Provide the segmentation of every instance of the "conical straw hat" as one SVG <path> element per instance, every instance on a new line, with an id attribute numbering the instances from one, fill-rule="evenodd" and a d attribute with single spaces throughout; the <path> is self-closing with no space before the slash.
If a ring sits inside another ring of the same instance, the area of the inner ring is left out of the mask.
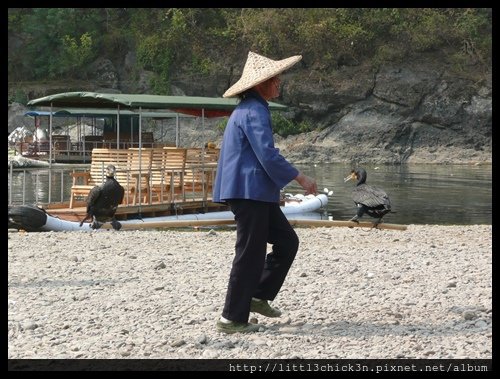
<path id="1" fill-rule="evenodd" d="M 223 98 L 233 97 L 242 92 L 279 74 L 292 66 L 302 59 L 301 55 L 293 56 L 282 60 L 276 61 L 257 54 L 250 51 L 246 62 L 243 71 L 241 78 L 223 94 Z"/>

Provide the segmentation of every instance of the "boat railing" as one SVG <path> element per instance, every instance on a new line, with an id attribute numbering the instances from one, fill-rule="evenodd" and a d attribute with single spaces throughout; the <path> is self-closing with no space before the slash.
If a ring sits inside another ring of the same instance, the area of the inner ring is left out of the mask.
<path id="1" fill-rule="evenodd" d="M 175 143 L 162 141 L 163 142 L 155 141 L 152 132 L 142 132 L 140 144 L 138 136 L 132 136 L 126 135 L 117 140 L 116 136 L 109 135 L 84 135 L 77 141 L 72 141 L 69 135 L 65 135 L 53 134 L 51 145 L 48 139 L 44 140 L 38 140 L 31 138 L 27 138 L 12 145 L 19 155 L 30 158 L 48 160 L 50 152 L 52 152 L 51 158 L 53 162 L 81 162 L 85 163 L 90 162 L 90 157 L 93 149 L 97 148 L 120 149 L 138 148 L 140 145 L 144 148 L 152 148 L 175 147 Z"/>
<path id="2" fill-rule="evenodd" d="M 141 166 L 138 162 L 138 149 L 94 149 L 93 165 L 77 165 L 73 164 L 55 167 L 39 168 L 15 168 L 12 161 L 9 165 L 8 196 L 8 205 L 31 204 L 43 205 L 48 204 L 64 208 L 64 204 L 70 204 L 69 208 L 85 205 L 86 197 L 91 188 L 103 182 L 105 177 L 104 170 L 108 164 L 117 164 L 117 180 L 124 186 L 126 193 L 123 204 L 128 205 L 160 204 L 201 201 L 205 203 L 211 200 L 213 184 L 216 172 L 217 162 L 191 160 L 186 162 L 188 149 L 170 147 L 159 149 L 142 149 Z M 99 151 L 108 154 L 115 154 L 106 158 L 99 156 Z M 161 153 L 162 157 L 147 157 L 154 152 Z M 117 151 L 121 157 L 117 163 Z M 93 175 L 93 180 L 88 180 L 90 175 Z"/>
<path id="3" fill-rule="evenodd" d="M 103 148 L 118 149 L 139 148 L 139 141 L 121 140 L 118 142 L 114 139 L 112 140 L 103 140 L 99 147 Z M 169 142 L 141 142 L 141 146 L 144 148 L 156 148 L 169 147 L 173 147 L 176 145 Z"/>
<path id="4" fill-rule="evenodd" d="M 16 168 L 11 160 L 8 170 L 8 205 L 44 204 L 57 203 L 63 203 L 68 200 L 71 181 L 68 168 L 66 166 L 55 168 L 26 167 Z M 89 165 L 76 165 L 81 168 Z"/>
<path id="5" fill-rule="evenodd" d="M 208 199 L 208 195 L 212 193 L 216 170 L 217 170 L 217 162 L 208 162 L 206 163 L 192 163 L 186 165 L 186 173 L 184 179 L 185 198 L 201 198 L 205 203 Z"/>
<path id="6" fill-rule="evenodd" d="M 162 179 L 165 185 L 155 187 L 153 170 L 142 171 L 139 176 L 142 184 L 140 197 L 137 190 L 139 171 L 127 170 L 124 175 L 126 182 L 121 181 L 126 190 L 123 205 L 143 205 L 170 204 L 211 201 L 212 195 L 212 188 L 216 170 L 216 166 L 212 164 L 205 167 L 200 166 L 196 167 L 188 165 L 186 170 L 193 170 L 196 174 L 187 179 L 184 175 L 185 171 L 180 168 L 163 169 Z M 62 208 L 68 207 L 71 200 L 74 176 L 85 175 L 86 170 L 82 167 L 78 168 L 14 168 L 12 163 L 9 167 L 8 182 L 8 205 L 23 205 L 30 204 L 43 206 L 49 205 Z M 79 199 L 73 203 L 73 207 L 83 206 L 88 192 L 95 184 L 88 186 Z M 102 178 L 106 167 L 102 164 Z M 199 182 L 194 180 L 200 178 Z"/>

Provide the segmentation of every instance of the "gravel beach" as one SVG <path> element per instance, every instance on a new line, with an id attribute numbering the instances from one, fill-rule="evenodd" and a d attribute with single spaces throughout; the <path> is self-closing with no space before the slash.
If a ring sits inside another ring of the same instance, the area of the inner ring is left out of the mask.
<path id="1" fill-rule="evenodd" d="M 299 252 L 281 291 L 273 303 L 284 312 L 282 317 L 273 320 L 251 313 L 266 328 L 257 333 L 225 335 L 216 331 L 215 324 L 221 313 L 235 244 L 235 231 L 231 229 L 206 229 L 138 231 L 58 232 L 30 233 L 9 230 L 8 235 L 8 359 L 45 358 L 127 358 L 282 359 L 443 358 L 492 359 L 492 225 L 449 226 L 410 225 L 406 231 L 338 227 L 330 228 L 296 228 L 300 241 Z"/>

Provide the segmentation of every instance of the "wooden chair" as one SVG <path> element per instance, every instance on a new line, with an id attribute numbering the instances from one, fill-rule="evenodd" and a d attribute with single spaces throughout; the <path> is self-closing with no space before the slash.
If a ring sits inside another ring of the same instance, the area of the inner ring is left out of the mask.
<path id="1" fill-rule="evenodd" d="M 105 169 L 109 164 L 113 164 L 116 169 L 115 179 L 124 187 L 126 192 L 130 186 L 130 178 L 127 173 L 128 151 L 117 149 L 92 149 L 92 159 L 90 171 L 78 172 L 74 172 L 70 174 L 73 178 L 73 183 L 71 189 L 69 208 L 73 208 L 78 203 L 80 206 L 90 191 L 94 186 L 102 184 L 105 180 Z M 128 196 L 124 196 L 124 202 L 128 205 Z"/>
<path id="2" fill-rule="evenodd" d="M 212 192 L 220 149 L 216 148 L 210 149 L 192 148 L 188 148 L 186 162 L 186 169 L 184 177 L 185 181 L 185 191 L 190 194 L 194 198 L 200 193 L 204 202 L 209 198 L 209 194 Z"/>
<path id="3" fill-rule="evenodd" d="M 184 173 L 186 161 L 186 148 L 165 147 L 160 149 L 153 149 L 151 171 L 151 191 L 152 195 L 158 202 L 173 201 L 176 195 L 180 194 L 184 200 Z"/>
<path id="4" fill-rule="evenodd" d="M 135 205 L 140 194 L 143 203 L 151 204 L 150 181 L 152 158 L 152 148 L 129 148 L 127 158 L 127 172 L 130 178 L 131 182 L 128 188 L 129 195 L 132 197 L 132 204 Z"/>
<path id="5" fill-rule="evenodd" d="M 165 166 L 167 158 L 167 151 L 162 148 L 154 148 L 152 151 L 151 172 L 150 181 L 150 185 L 152 201 L 156 200 L 156 201 L 161 203 L 170 197 L 170 184 L 165 174 Z"/>

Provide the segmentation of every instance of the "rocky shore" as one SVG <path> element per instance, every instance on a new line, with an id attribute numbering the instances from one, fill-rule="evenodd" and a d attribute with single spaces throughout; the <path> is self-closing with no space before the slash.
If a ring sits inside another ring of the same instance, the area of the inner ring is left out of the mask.
<path id="1" fill-rule="evenodd" d="M 441 358 L 492 359 L 492 225 L 447 226 L 425 225 L 410 225 L 406 231 L 338 228 L 296 228 L 301 243 L 299 252 L 282 289 L 273 304 L 283 311 L 283 317 L 272 319 L 250 314 L 266 327 L 257 333 L 225 335 L 216 331 L 215 324 L 221 312 L 234 249 L 235 231 L 218 229 L 137 231 L 62 232 L 32 233 L 8 231 L 8 358 L 198 358 L 217 359 L 278 358 L 282 359 Z"/>

